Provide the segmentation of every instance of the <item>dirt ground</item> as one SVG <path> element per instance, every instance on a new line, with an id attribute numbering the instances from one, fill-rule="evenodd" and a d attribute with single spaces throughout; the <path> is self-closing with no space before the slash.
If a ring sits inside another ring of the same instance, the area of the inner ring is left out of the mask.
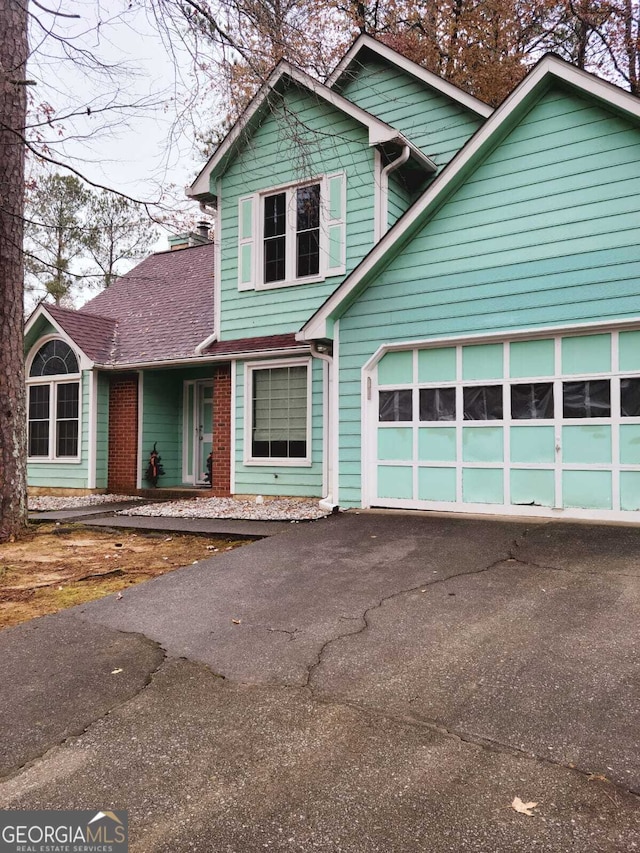
<path id="1" fill-rule="evenodd" d="M 95 529 L 81 524 L 55 525 L 34 526 L 26 538 L 14 543 L 0 545 L 0 629 L 69 607 L 96 599 L 181 567 L 232 549 L 246 543 L 242 541 L 217 540 L 209 537 Z"/>

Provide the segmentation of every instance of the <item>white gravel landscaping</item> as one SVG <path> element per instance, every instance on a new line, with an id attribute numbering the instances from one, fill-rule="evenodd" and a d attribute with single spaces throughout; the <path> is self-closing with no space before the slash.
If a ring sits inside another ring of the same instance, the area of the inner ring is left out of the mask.
<path id="1" fill-rule="evenodd" d="M 75 497 L 67 496 L 28 496 L 28 507 L 29 511 L 55 511 L 67 509 L 73 509 L 109 503 L 128 501 L 136 501 L 141 500 L 141 498 L 124 495 L 106 494 L 95 494 Z"/>
<path id="2" fill-rule="evenodd" d="M 297 521 L 318 519 L 331 514 L 320 507 L 317 499 L 264 499 L 261 503 L 259 499 L 219 498 L 213 497 L 155 503 L 132 507 L 118 512 L 119 515 L 140 516 L 220 519 Z"/>

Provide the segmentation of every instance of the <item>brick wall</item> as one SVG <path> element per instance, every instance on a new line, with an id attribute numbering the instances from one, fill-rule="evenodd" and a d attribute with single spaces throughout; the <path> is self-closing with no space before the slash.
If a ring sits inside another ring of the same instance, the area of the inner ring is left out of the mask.
<path id="1" fill-rule="evenodd" d="M 231 373 L 229 364 L 214 368 L 213 379 L 213 459 L 212 482 L 212 494 L 216 496 L 228 496 L 230 492 L 230 462 L 231 440 Z"/>
<path id="2" fill-rule="evenodd" d="M 110 377 L 109 408 L 108 482 L 108 492 L 135 492 L 137 485 L 138 421 L 138 378 L 135 373 Z"/>

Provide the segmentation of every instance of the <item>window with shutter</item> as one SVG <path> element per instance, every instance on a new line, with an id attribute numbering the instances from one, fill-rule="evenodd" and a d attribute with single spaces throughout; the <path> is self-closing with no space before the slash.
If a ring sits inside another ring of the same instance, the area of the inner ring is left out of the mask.
<path id="1" fill-rule="evenodd" d="M 320 281 L 329 276 L 343 274 L 345 270 L 345 228 L 346 184 L 344 172 L 301 184 L 275 188 L 240 199 L 238 215 L 238 289 L 242 290 L 279 287 Z"/>

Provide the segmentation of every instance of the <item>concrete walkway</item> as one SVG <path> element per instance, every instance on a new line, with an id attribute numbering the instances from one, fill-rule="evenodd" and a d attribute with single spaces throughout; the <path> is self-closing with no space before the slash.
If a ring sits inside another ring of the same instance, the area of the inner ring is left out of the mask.
<path id="1" fill-rule="evenodd" d="M 120 601 L 112 597 L 0 633 L 0 685 L 0 715 L 13 723 L 2 736 L 5 781 L 0 786 L 0 805 L 12 808 L 109 806 L 129 809 L 133 851 L 252 853 L 265 850 L 382 853 L 629 851 L 640 850 L 640 688 L 637 627 L 640 615 L 640 530 L 390 515 L 351 514 L 302 525 L 128 590 Z M 537 804 L 529 817 L 511 808 L 514 797 Z"/>
<path id="2" fill-rule="evenodd" d="M 180 532 L 189 534 L 219 536 L 223 538 L 250 539 L 258 539 L 281 533 L 290 528 L 292 524 L 304 524 L 313 522 L 268 521 L 232 519 L 135 516 L 121 516 L 116 514 L 118 510 L 136 506 L 133 502 L 115 503 L 61 510 L 30 513 L 29 520 L 33 523 L 85 523 L 94 526 L 134 529 L 163 532 Z"/>

